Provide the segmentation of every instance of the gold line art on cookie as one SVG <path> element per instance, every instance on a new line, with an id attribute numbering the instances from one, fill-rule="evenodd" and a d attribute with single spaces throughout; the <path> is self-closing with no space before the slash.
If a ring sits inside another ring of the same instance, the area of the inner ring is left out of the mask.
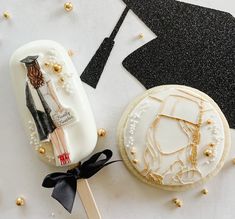
<path id="1" fill-rule="evenodd" d="M 198 150 L 197 148 L 200 142 L 200 129 L 202 121 L 203 100 L 197 101 L 192 100 L 188 97 L 177 95 L 169 95 L 163 102 L 162 108 L 163 112 L 158 112 L 157 118 L 153 122 L 150 127 L 147 134 L 147 144 L 144 155 L 145 165 L 145 169 L 141 172 L 146 177 L 158 182 L 158 183 L 163 184 L 162 180 L 163 180 L 166 174 L 170 172 L 173 176 L 172 175 L 172 180 L 178 180 L 178 182 L 184 184 L 181 178 L 185 174 L 188 176 L 190 172 L 197 175 L 201 176 L 200 170 L 197 167 L 197 158 Z M 182 131 L 184 132 L 188 139 L 188 144 L 179 148 L 176 151 L 165 153 L 162 148 L 163 148 L 154 136 L 158 130 L 159 124 L 163 119 L 169 119 L 176 123 L 180 126 Z M 197 115 L 198 119 L 196 124 L 173 116 L 178 103 L 180 105 L 180 101 L 184 101 L 184 97 L 187 100 L 195 102 L 198 106 L 199 110 Z M 164 159 L 165 156 L 173 156 L 179 153 L 184 153 L 186 154 L 189 149 L 190 154 L 186 160 L 186 164 L 180 159 L 176 160 L 169 168 L 162 173 L 158 172 L 160 166 L 157 168 L 151 167 L 148 161 L 150 156 L 152 156 L 152 160 L 156 161 L 159 160 Z M 169 115 L 168 113 L 164 114 L 165 103 L 167 105 L 167 99 L 172 97 L 176 97 L 175 103 L 171 107 L 171 111 Z M 177 172 L 173 173 L 172 169 L 175 164 L 179 164 L 181 167 Z M 188 167 L 188 162 L 192 163 L 189 169 Z M 187 165 L 187 170 L 185 170 Z"/>
<path id="2" fill-rule="evenodd" d="M 230 146 L 229 127 L 222 113 L 214 101 L 205 94 L 195 89 L 189 87 L 177 85 L 164 85 L 149 90 L 135 100 L 128 107 L 120 121 L 118 132 L 119 139 L 120 151 L 124 161 L 128 168 L 135 175 L 143 181 L 151 185 L 170 190 L 186 189 L 195 184 L 203 181 L 211 175 L 215 174 L 222 166 L 224 158 L 227 154 Z"/>

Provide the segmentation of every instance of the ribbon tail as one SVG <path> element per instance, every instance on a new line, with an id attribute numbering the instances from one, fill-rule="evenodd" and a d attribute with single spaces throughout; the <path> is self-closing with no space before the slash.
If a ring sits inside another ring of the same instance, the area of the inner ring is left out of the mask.
<path id="1" fill-rule="evenodd" d="M 104 166 L 107 166 L 113 163 L 119 162 L 123 162 L 123 160 L 113 160 L 115 161 L 111 161 L 105 164 Z"/>
<path id="2" fill-rule="evenodd" d="M 56 184 L 51 196 L 55 199 L 70 213 L 72 212 L 72 210 L 76 193 L 77 187 L 77 182 L 75 178 L 67 178 L 69 179 L 64 179 L 60 181 Z"/>

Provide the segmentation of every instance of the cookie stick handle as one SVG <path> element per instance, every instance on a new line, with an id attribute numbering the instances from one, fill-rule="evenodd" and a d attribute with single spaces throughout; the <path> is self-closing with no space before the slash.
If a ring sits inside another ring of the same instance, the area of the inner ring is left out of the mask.
<path id="1" fill-rule="evenodd" d="M 88 219 L 102 219 L 99 211 L 97 206 L 93 195 L 87 180 L 85 179 L 81 179 L 83 180 L 78 180 L 77 185 L 77 190 L 79 194 L 84 207 L 87 215 L 88 217 Z"/>

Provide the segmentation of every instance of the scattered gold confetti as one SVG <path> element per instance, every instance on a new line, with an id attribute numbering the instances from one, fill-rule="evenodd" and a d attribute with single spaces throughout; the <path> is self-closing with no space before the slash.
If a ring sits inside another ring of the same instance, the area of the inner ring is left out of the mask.
<path id="1" fill-rule="evenodd" d="M 68 12 L 72 11 L 73 9 L 73 4 L 70 2 L 66 2 L 64 5 L 64 9 Z"/>

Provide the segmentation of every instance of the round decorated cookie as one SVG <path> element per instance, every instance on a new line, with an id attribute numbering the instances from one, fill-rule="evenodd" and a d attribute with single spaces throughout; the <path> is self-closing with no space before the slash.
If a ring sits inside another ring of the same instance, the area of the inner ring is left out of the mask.
<path id="1" fill-rule="evenodd" d="M 118 130 L 118 137 L 121 154 L 126 165 L 133 174 L 146 183 L 168 190 L 184 190 L 205 181 L 216 174 L 221 168 L 228 153 L 230 146 L 230 132 L 228 124 L 223 114 L 218 106 L 210 97 L 198 90 L 189 87 L 177 85 L 164 85 L 147 90 L 143 95 L 137 98 L 128 106 L 121 119 Z"/>

